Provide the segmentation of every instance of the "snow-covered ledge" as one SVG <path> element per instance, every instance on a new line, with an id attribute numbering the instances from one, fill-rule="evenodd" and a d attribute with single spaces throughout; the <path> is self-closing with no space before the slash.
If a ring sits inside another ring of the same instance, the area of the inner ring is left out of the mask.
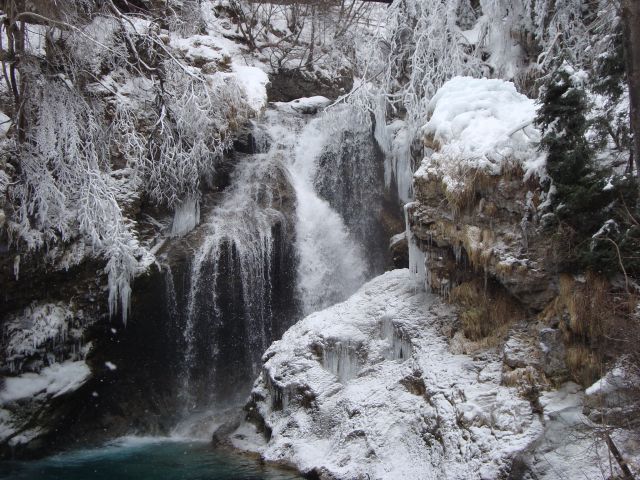
<path id="1" fill-rule="evenodd" d="M 510 470 L 513 457 L 527 448 L 543 431 L 528 402 L 518 397 L 514 390 L 500 386 L 501 364 L 489 355 L 482 360 L 450 353 L 446 339 L 439 333 L 438 322 L 452 321 L 452 311 L 442 301 L 417 289 L 412 282 L 408 270 L 395 270 L 372 280 L 347 301 L 311 315 L 294 326 L 265 353 L 263 372 L 253 388 L 249 419 L 230 437 L 234 447 L 259 453 L 266 460 L 290 465 L 305 473 L 316 472 L 321 478 L 364 479 L 455 479 L 498 478 Z"/>

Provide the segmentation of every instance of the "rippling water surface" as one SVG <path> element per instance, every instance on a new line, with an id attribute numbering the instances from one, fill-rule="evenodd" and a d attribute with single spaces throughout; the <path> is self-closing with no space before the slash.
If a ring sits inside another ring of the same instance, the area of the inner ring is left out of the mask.
<path id="1" fill-rule="evenodd" d="M 213 450 L 209 443 L 137 438 L 128 438 L 119 440 L 104 447 L 70 452 L 57 455 L 40 460 L 16 462 L 12 461 L 0 462 L 0 479 L 23 480 L 298 480 L 302 478 L 291 472 L 261 465 L 257 460 L 225 452 Z"/>

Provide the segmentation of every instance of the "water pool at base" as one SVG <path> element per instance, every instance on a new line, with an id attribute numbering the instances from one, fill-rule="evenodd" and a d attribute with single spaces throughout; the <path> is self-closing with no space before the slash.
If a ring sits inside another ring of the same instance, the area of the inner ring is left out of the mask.
<path id="1" fill-rule="evenodd" d="M 100 448 L 74 451 L 55 455 L 41 460 L 25 461 L 8 461 L 0 462 L 0 479 L 5 480 L 300 480 L 301 477 L 292 472 L 262 465 L 255 459 L 213 449 L 209 443 L 199 441 L 195 442 L 138 438 L 129 438 L 119 440 Z"/>

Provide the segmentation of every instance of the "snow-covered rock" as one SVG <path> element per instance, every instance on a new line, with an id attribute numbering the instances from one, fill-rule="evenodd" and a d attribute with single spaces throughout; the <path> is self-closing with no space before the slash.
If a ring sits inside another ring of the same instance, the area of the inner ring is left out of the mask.
<path id="1" fill-rule="evenodd" d="M 266 87 L 269 82 L 268 76 L 264 71 L 257 67 L 245 66 L 233 64 L 232 68 L 238 82 L 244 90 L 249 106 L 257 113 L 261 112 L 267 105 L 267 91 Z"/>
<path id="2" fill-rule="evenodd" d="M 602 415 L 612 419 L 617 415 L 624 415 L 626 410 L 633 411 L 634 406 L 634 398 L 637 394 L 637 385 L 640 384 L 640 379 L 636 373 L 632 372 L 621 362 L 610 370 L 600 379 L 585 390 L 585 405 L 591 412 L 591 416 L 598 418 Z"/>
<path id="3" fill-rule="evenodd" d="M 0 392 L 0 404 L 4 405 L 17 400 L 28 399 L 40 395 L 46 395 L 54 398 L 76 390 L 90 378 L 91 372 L 87 364 L 83 361 L 69 362 L 57 363 L 43 369 L 38 373 L 25 373 L 17 377 L 9 377 L 4 379 L 4 385 Z"/>
<path id="4" fill-rule="evenodd" d="M 611 457 L 604 439 L 601 435 L 603 431 L 601 425 L 595 425 L 582 413 L 585 393 L 578 384 L 568 382 L 556 390 L 545 392 L 540 398 L 540 403 L 544 413 L 544 433 L 531 451 L 522 457 L 528 465 L 530 475 L 523 478 L 553 479 L 604 478 L 622 478 L 621 473 L 616 463 Z M 610 436 L 634 472 L 639 464 L 640 458 L 636 436 L 625 430 L 609 428 Z"/>
<path id="5" fill-rule="evenodd" d="M 433 175 L 441 177 L 451 192 L 465 187 L 461 176 L 472 170 L 480 170 L 489 175 L 500 175 L 506 167 L 520 166 L 530 175 L 534 173 L 531 168 L 542 169 L 536 144 L 540 137 L 539 131 L 532 125 L 536 114 L 535 101 L 517 92 L 513 83 L 497 79 L 477 79 L 469 77 L 455 77 L 440 88 L 429 103 L 430 121 L 422 128 L 428 144 L 434 151 L 426 156 L 415 175 L 419 177 Z"/>
<path id="6" fill-rule="evenodd" d="M 47 417 L 41 418 L 43 410 L 52 400 L 69 394 L 77 390 L 91 378 L 91 370 L 85 361 L 67 361 L 62 363 L 56 363 L 43 369 L 38 373 L 25 373 L 16 377 L 4 377 L 0 392 L 0 442 L 13 446 L 26 444 L 55 427 L 53 424 L 47 424 Z"/>
<path id="7" fill-rule="evenodd" d="M 455 479 L 496 478 L 510 470 L 512 458 L 537 438 L 542 429 L 528 402 L 516 396 L 515 390 L 500 386 L 500 365 L 496 358 L 478 360 L 450 353 L 447 340 L 439 333 L 439 322 L 452 321 L 452 310 L 440 300 L 416 289 L 408 270 L 395 270 L 372 280 L 345 302 L 309 316 L 294 326 L 265 353 L 263 372 L 253 388 L 249 417 L 254 423 L 245 422 L 230 439 L 237 448 L 259 452 L 265 460 L 292 465 L 303 472 L 314 472 L 322 478 L 419 479 Z"/>
<path id="8" fill-rule="evenodd" d="M 307 114 L 316 114 L 320 110 L 325 108 L 333 102 L 331 100 L 325 97 L 321 96 L 314 96 L 312 97 L 307 97 L 294 100 L 288 104 L 292 107 L 291 108 L 300 113 Z"/>

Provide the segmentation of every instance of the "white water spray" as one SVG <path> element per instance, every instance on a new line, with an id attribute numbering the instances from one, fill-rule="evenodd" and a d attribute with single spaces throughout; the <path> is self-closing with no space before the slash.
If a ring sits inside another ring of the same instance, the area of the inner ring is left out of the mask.
<path id="1" fill-rule="evenodd" d="M 274 147 L 286 153 L 291 180 L 296 193 L 297 205 L 296 245 L 299 256 L 298 286 L 305 315 L 347 298 L 366 281 L 366 261 L 362 249 L 354 240 L 341 217 L 314 189 L 313 181 L 317 172 L 318 160 L 323 150 L 332 139 L 324 127 L 322 118 L 315 118 L 309 122 L 305 116 L 294 112 L 286 103 L 267 113 L 264 124 L 274 140 Z"/>

